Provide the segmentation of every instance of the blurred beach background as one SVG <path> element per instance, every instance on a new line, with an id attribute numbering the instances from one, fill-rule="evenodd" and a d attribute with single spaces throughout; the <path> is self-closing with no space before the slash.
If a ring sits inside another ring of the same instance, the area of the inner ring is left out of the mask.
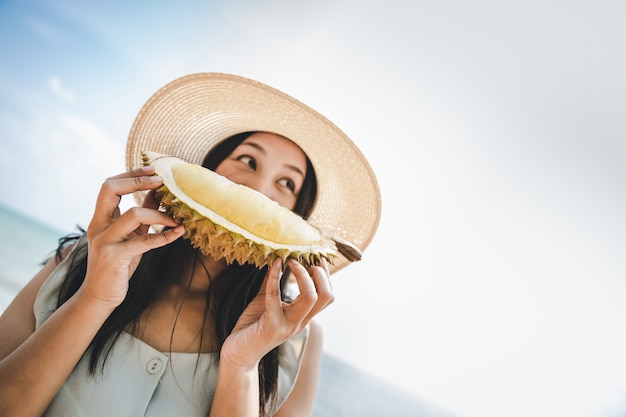
<path id="1" fill-rule="evenodd" d="M 383 198 L 383 213 L 378 234 L 360 262 L 334 275 L 336 302 L 318 317 L 325 329 L 325 362 L 316 413 L 327 416 L 413 416 L 452 415 L 462 417 L 624 417 L 626 413 L 626 158 L 626 2 L 604 0 L 460 1 L 391 0 L 387 1 L 325 0 L 144 1 L 0 0 L 0 169 L 1 241 L 0 311 L 55 246 L 56 238 L 88 224 L 101 182 L 125 169 L 125 141 L 131 125 L 144 102 L 164 84 L 184 74 L 203 71 L 229 72 L 256 79 L 285 91 L 324 114 L 355 140 L 378 174 Z"/>

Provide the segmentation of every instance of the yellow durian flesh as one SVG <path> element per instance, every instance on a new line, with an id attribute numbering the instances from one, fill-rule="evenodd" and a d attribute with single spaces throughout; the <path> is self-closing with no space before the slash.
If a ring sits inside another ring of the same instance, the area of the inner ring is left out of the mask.
<path id="1" fill-rule="evenodd" d="M 198 165 L 188 163 L 179 158 L 151 152 L 143 152 L 144 165 L 154 165 L 156 173 L 163 178 L 163 185 L 157 192 L 163 207 L 176 218 L 181 219 L 186 230 L 184 237 L 203 253 L 217 259 L 225 258 L 227 262 L 251 263 L 261 267 L 272 262 L 278 257 L 284 260 L 293 256 L 306 266 L 319 264 L 322 257 L 331 262 L 337 254 L 334 242 L 293 212 L 281 206 L 264 195 L 250 188 L 237 184 L 214 172 Z"/>
<path id="2" fill-rule="evenodd" d="M 182 192 L 191 197 L 198 203 L 224 218 L 256 236 L 266 240 L 282 244 L 301 245 L 308 245 L 314 243 L 320 243 L 320 233 L 292 212 L 264 195 L 249 188 L 232 182 L 226 178 L 201 166 L 187 163 L 177 163 L 171 165 L 174 180 Z M 250 207 L 256 208 L 252 214 Z"/>

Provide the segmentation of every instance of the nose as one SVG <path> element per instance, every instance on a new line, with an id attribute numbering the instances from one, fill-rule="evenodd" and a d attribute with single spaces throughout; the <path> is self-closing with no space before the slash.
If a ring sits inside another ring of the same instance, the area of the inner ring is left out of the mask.
<path id="1" fill-rule="evenodd" d="M 270 181 L 265 180 L 259 176 L 255 176 L 248 178 L 242 182 L 242 184 L 263 194 L 267 197 L 273 200 L 276 200 L 273 194 L 272 183 L 271 185 Z"/>

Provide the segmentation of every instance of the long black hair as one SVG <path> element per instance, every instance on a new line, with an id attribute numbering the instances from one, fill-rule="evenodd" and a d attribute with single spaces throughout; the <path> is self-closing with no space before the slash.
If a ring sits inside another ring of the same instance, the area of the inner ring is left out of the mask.
<path id="1" fill-rule="evenodd" d="M 90 344 L 89 355 L 89 372 L 95 375 L 99 365 L 103 368 L 115 342 L 125 329 L 137 330 L 140 314 L 173 285 L 184 281 L 184 277 L 191 277 L 197 268 L 204 268 L 198 252 L 187 240 L 178 239 L 170 244 L 150 251 L 144 254 L 129 284 L 129 289 L 125 299 L 106 320 Z M 217 276 L 213 277 L 206 296 L 205 322 L 210 315 L 214 316 L 216 327 L 215 335 L 208 335 L 216 339 L 218 352 L 246 307 L 258 293 L 268 270 L 267 266 L 260 269 L 253 265 L 232 263 Z M 265 416 L 266 405 L 275 403 L 278 387 L 278 347 L 262 358 L 259 364 L 260 415 Z M 68 271 L 60 291 L 57 306 L 59 307 L 75 294 L 84 281 L 87 264 L 87 245 L 82 245 L 70 254 Z M 312 166 L 307 157 L 307 171 L 293 211 L 305 218 L 309 217 L 317 192 L 316 177 Z M 255 132 L 245 132 L 233 136 L 217 144 L 205 157 L 202 166 L 214 170 L 238 146 Z M 58 258 L 64 246 L 77 240 L 81 233 L 61 238 L 57 254 Z M 281 280 L 281 285 L 284 290 L 289 273 L 288 269 Z M 190 266 L 185 270 L 181 270 L 181 266 Z M 204 335 L 201 330 L 201 347 Z"/>

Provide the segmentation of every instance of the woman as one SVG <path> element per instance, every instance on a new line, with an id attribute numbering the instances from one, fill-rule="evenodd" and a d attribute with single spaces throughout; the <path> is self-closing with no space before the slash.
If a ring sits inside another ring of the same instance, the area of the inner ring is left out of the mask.
<path id="1" fill-rule="evenodd" d="M 251 187 L 324 229 L 365 248 L 375 233 L 380 213 L 380 196 L 372 170 L 354 144 L 333 124 L 296 100 L 258 82 L 224 74 L 204 73 L 180 78 L 161 89 L 144 106 L 131 130 L 127 150 L 129 172 L 107 179 L 98 195 L 95 211 L 86 233 L 76 239 L 66 238 L 55 257 L 26 285 L 0 318 L 0 330 L 4 336 L 0 344 L 0 415 L 91 416 L 169 416 L 299 416 L 311 414 L 322 353 L 322 332 L 312 319 L 333 301 L 329 274 L 348 264 L 344 258 L 307 269 L 290 259 L 284 275 L 280 259 L 260 270 L 250 265 L 227 265 L 223 260 L 201 255 L 183 238 L 184 227 L 158 209 L 153 192 L 163 184 L 151 167 L 139 167 L 142 149 L 173 155 L 215 170 L 235 182 Z M 143 204 L 121 215 L 118 206 L 122 195 L 134 194 Z M 299 292 L 290 303 L 286 302 L 284 284 L 291 275 Z M 149 226 L 165 226 L 160 233 L 148 233 Z"/>

